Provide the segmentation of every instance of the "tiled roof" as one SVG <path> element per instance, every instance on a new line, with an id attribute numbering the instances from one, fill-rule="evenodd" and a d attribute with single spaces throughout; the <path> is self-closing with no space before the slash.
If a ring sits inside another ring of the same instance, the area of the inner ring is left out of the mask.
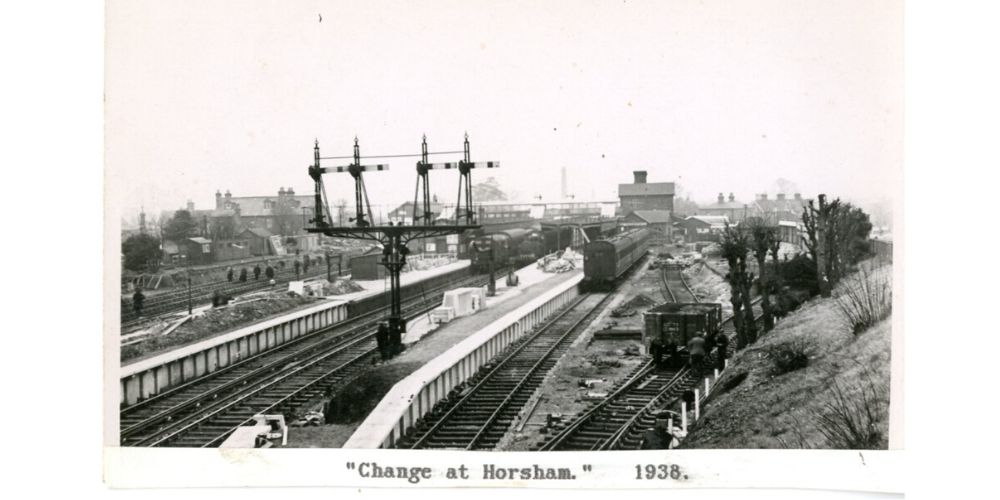
<path id="1" fill-rule="evenodd" d="M 239 207 L 241 216 L 248 217 L 276 215 L 273 208 L 266 208 L 266 201 L 270 201 L 272 204 L 276 205 L 280 197 L 276 196 L 244 197 L 232 197 L 228 201 Z M 283 198 L 291 201 L 291 208 L 295 214 L 302 214 L 302 207 L 307 207 L 311 209 L 314 207 L 314 196 L 306 195 L 297 195 Z"/>

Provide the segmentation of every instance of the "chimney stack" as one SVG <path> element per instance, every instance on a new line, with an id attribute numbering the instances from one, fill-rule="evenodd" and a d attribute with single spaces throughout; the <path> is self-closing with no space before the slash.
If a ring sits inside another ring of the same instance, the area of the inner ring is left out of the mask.
<path id="1" fill-rule="evenodd" d="M 780 201 L 784 201 L 785 199 L 785 195 L 784 193 L 781 193 L 777 194 L 777 200 Z"/>
<path id="2" fill-rule="evenodd" d="M 294 196 L 294 191 L 292 187 L 288 187 L 286 191 L 286 195 L 289 196 Z"/>
<path id="3" fill-rule="evenodd" d="M 723 204 L 725 200 L 724 195 L 723 193 L 719 193 L 717 198 L 718 204 Z"/>
<path id="4" fill-rule="evenodd" d="M 284 188 L 285 187 L 279 187 L 278 194 L 279 198 L 281 198 L 285 196 L 286 192 Z"/>
<path id="5" fill-rule="evenodd" d="M 216 193 L 215 194 L 216 205 L 216 209 L 221 209 L 222 207 L 222 192 L 217 189 Z"/>
<path id="6" fill-rule="evenodd" d="M 797 200 L 801 200 L 801 194 L 799 193 L 795 193 L 794 195 L 794 199 Z"/>
<path id="7" fill-rule="evenodd" d="M 194 204 L 191 200 L 188 200 L 186 204 L 186 210 L 189 212 L 193 212 L 194 210 L 195 205 Z"/>
<path id="8" fill-rule="evenodd" d="M 763 193 L 760 195 L 760 199 L 763 201 L 767 201 L 768 199 L 768 195 L 767 193 Z"/>
<path id="9" fill-rule="evenodd" d="M 634 171 L 634 184 L 645 184 L 647 176 L 647 171 L 641 170 L 639 171 Z"/>
<path id="10" fill-rule="evenodd" d="M 729 192 L 728 201 L 730 202 L 734 202 L 735 200 L 734 194 L 731 192 L 730 194 Z"/>

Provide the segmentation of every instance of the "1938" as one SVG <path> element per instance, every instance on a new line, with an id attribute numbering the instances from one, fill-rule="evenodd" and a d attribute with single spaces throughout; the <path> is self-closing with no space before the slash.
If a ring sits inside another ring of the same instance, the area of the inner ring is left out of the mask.
<path id="1" fill-rule="evenodd" d="M 678 480 L 686 477 L 682 472 L 680 466 L 676 464 L 671 465 L 665 464 L 635 464 L 636 480 L 665 480 L 669 479 L 674 480 Z"/>

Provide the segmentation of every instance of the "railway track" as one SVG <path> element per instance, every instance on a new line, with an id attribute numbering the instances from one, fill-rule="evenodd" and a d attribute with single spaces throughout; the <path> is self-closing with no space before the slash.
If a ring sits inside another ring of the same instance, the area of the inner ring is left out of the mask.
<path id="1" fill-rule="evenodd" d="M 375 322 L 382 317 L 384 310 L 378 310 L 343 321 L 331 328 L 303 336 L 273 349 L 250 357 L 153 397 L 120 410 L 120 443 L 125 446 L 177 446 L 198 447 L 217 446 L 235 429 L 260 413 L 294 414 L 302 405 L 328 392 L 331 388 L 355 375 L 374 359 L 377 350 L 374 338 Z M 418 316 L 439 305 L 444 290 L 459 286 L 471 286 L 485 283 L 485 277 L 477 276 L 441 286 L 405 302 L 403 312 L 408 319 Z"/>
<path id="2" fill-rule="evenodd" d="M 672 407 L 686 390 L 697 387 L 701 377 L 687 366 L 677 370 L 657 370 L 653 362 L 641 366 L 604 400 L 582 414 L 566 427 L 536 448 L 540 451 L 575 450 L 635 450 L 641 447 L 643 434 L 654 426 L 655 416 L 661 410 Z M 731 336 L 736 335 L 731 316 L 724 320 L 722 325 L 724 334 Z M 706 358 L 706 366 L 714 364 L 717 353 L 713 353 Z M 734 354 L 736 342 L 729 342 L 727 358 Z M 758 305 L 754 302 L 755 316 L 759 314 Z"/>
<path id="3" fill-rule="evenodd" d="M 445 400 L 426 416 L 398 443 L 396 447 L 416 449 L 439 448 L 475 450 L 493 449 L 508 430 L 529 399 L 571 344 L 602 309 L 614 294 L 608 293 L 595 293 L 581 296 L 517 345 L 509 347 L 499 360 L 489 363 L 454 402 Z"/>

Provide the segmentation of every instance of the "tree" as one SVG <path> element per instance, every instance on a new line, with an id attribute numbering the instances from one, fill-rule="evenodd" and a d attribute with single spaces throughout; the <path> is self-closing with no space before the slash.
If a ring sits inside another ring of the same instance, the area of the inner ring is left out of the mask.
<path id="1" fill-rule="evenodd" d="M 505 192 L 501 189 L 498 181 L 493 177 L 488 177 L 485 182 L 474 184 L 472 187 L 473 202 L 500 201 L 506 201 L 508 198 Z"/>
<path id="2" fill-rule="evenodd" d="M 296 209 L 289 200 L 280 200 L 274 204 L 273 212 L 274 216 L 276 233 L 283 236 L 287 236 L 295 234 L 299 226 L 302 215 Z"/>
<path id="3" fill-rule="evenodd" d="M 765 332 L 772 330 L 774 326 L 774 322 L 770 299 L 770 293 L 773 286 L 773 279 L 766 269 L 766 258 L 774 243 L 779 241 L 776 226 L 769 225 L 766 221 L 758 217 L 753 217 L 745 220 L 744 222 L 750 235 L 750 248 L 758 265 L 758 290 L 761 296 L 761 302 L 763 326 Z"/>
<path id="4" fill-rule="evenodd" d="M 746 231 L 742 228 L 727 225 L 721 241 L 722 256 L 729 264 L 729 272 L 726 277 L 729 282 L 731 291 L 731 302 L 733 306 L 734 323 L 737 331 L 737 349 L 741 349 L 756 341 L 756 326 L 752 308 L 751 286 L 754 278 L 753 274 L 748 272 L 747 265 L 747 257 L 751 246 Z"/>
<path id="5" fill-rule="evenodd" d="M 133 271 L 155 271 L 159 268 L 159 263 L 162 257 L 162 252 L 160 248 L 160 241 L 156 238 L 148 234 L 138 234 L 128 237 L 122 244 L 122 253 L 124 256 L 124 268 Z"/>
<path id="6" fill-rule="evenodd" d="M 180 241 L 190 237 L 196 233 L 198 225 L 188 210 L 177 210 L 174 214 L 164 225 L 163 230 L 163 235 L 164 239 L 174 241 Z"/>

